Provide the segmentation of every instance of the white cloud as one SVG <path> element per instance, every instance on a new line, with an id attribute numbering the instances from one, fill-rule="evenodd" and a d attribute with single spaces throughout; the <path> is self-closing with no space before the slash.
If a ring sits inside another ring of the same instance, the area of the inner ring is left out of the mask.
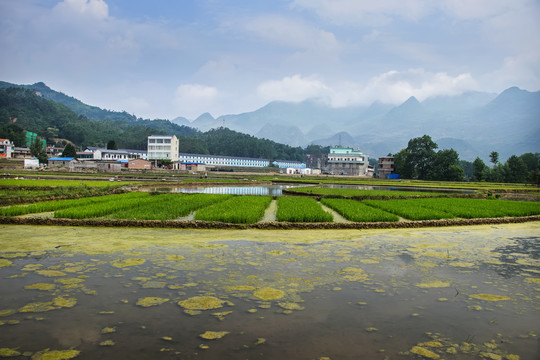
<path id="1" fill-rule="evenodd" d="M 213 107 L 213 103 L 218 100 L 219 92 L 217 88 L 199 84 L 181 84 L 176 90 L 174 95 L 173 104 L 178 113 L 193 119 Z"/>
<path id="2" fill-rule="evenodd" d="M 81 16 L 85 16 L 97 19 L 106 19 L 108 16 L 108 5 L 102 0 L 64 0 L 55 6 L 55 11 L 62 13 L 69 16 L 77 15 Z"/>
<path id="3" fill-rule="evenodd" d="M 355 105 L 368 105 L 375 101 L 379 101 L 387 103 L 398 104 L 413 96 L 421 101 L 429 97 L 441 95 L 455 95 L 478 88 L 476 81 L 467 73 L 452 76 L 443 72 L 435 73 L 427 72 L 422 69 L 410 69 L 406 71 L 389 71 L 372 78 L 365 84 L 348 81 L 329 85 L 314 76 L 305 78 L 300 75 L 296 75 L 278 80 L 267 81 L 258 85 L 257 92 L 260 97 L 266 101 L 278 100 L 298 102 L 310 98 L 319 98 L 335 107 L 341 107 Z"/>
<path id="4" fill-rule="evenodd" d="M 250 20 L 246 22 L 245 27 L 248 31 L 271 43 L 281 46 L 304 50 L 319 52 L 333 52 L 339 50 L 340 46 L 334 34 L 316 27 L 307 24 L 300 21 L 277 15 L 262 15 Z"/>
<path id="5" fill-rule="evenodd" d="M 386 0 L 382 1 L 364 0 L 295 0 L 292 4 L 293 7 L 309 9 L 314 11 L 323 18 L 338 24 L 349 24 L 361 26 L 381 26 L 390 23 L 394 17 L 403 18 L 409 20 L 418 20 L 427 14 L 433 6 L 434 1 L 428 0 Z"/>
<path id="6" fill-rule="evenodd" d="M 297 74 L 290 77 L 285 77 L 280 80 L 271 80 L 261 83 L 257 88 L 258 95 L 265 101 L 270 101 L 277 100 L 299 102 L 309 98 L 325 98 L 329 96 L 331 91 L 323 82 L 313 77 L 309 77 L 305 78 Z"/>

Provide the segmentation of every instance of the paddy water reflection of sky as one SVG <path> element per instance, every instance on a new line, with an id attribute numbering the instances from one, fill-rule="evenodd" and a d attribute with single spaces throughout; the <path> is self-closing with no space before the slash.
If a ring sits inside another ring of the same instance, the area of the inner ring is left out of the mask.
<path id="1" fill-rule="evenodd" d="M 540 315 L 540 223 L 432 229 L 354 231 L 350 230 L 282 231 L 239 230 L 115 229 L 72 227 L 1 226 L 0 257 L 0 351 L 12 350 L 29 356 L 45 349 L 80 352 L 77 359 L 320 359 L 419 359 L 422 354 L 447 359 L 518 359 L 537 359 L 539 355 Z"/>

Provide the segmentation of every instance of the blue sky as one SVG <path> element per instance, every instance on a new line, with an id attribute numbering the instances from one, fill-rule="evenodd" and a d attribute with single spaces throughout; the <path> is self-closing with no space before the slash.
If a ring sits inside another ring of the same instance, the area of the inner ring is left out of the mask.
<path id="1" fill-rule="evenodd" d="M 26 84 L 42 81 L 52 88 L 99 107 L 132 113 L 140 117 L 172 119 L 182 115 L 192 120 L 205 111 L 215 116 L 252 111 L 274 100 L 299 101 L 309 98 L 319 98 L 332 106 L 368 105 L 376 100 L 398 104 L 415 95 L 420 101 L 431 96 L 459 94 L 470 90 L 499 92 L 513 85 L 534 92 L 540 90 L 540 1 L 535 0 L 229 0 L 0 0 L 0 80 Z"/>

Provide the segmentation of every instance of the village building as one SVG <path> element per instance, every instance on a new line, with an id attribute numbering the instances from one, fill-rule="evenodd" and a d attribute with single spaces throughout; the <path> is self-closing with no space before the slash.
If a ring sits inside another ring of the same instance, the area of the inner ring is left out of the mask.
<path id="1" fill-rule="evenodd" d="M 121 172 L 123 165 L 121 162 L 117 161 L 98 161 L 100 162 L 96 162 L 96 165 L 97 171 L 102 172 Z"/>
<path id="2" fill-rule="evenodd" d="M 0 158 L 11 158 L 14 150 L 14 146 L 13 142 L 8 139 L 0 139 Z"/>
<path id="3" fill-rule="evenodd" d="M 379 157 L 378 160 L 378 178 L 396 178 L 388 175 L 394 175 L 395 168 L 394 165 L 394 157 L 392 156 L 388 156 L 384 157 Z"/>
<path id="4" fill-rule="evenodd" d="M 306 164 L 302 162 L 298 161 L 286 160 L 276 160 L 272 162 L 273 165 L 278 167 L 281 168 L 289 168 L 302 169 L 306 168 Z"/>
<path id="5" fill-rule="evenodd" d="M 179 142 L 178 138 L 174 135 L 152 135 L 147 137 L 147 159 L 152 161 L 165 160 L 169 160 L 176 163 L 179 159 Z"/>
<path id="6" fill-rule="evenodd" d="M 92 152 L 94 160 L 129 160 L 138 158 L 147 159 L 147 151 L 143 150 L 129 149 L 122 149 L 114 150 L 98 147 L 86 147 L 83 153 Z"/>
<path id="7" fill-rule="evenodd" d="M 48 164 L 47 162 L 48 167 L 60 167 L 73 168 L 73 165 L 76 160 L 75 158 L 71 157 L 52 157 L 48 159 Z"/>
<path id="8" fill-rule="evenodd" d="M 364 176 L 368 176 L 369 173 L 368 168 L 368 155 L 364 154 L 358 150 L 348 147 L 335 147 L 330 149 L 330 153 L 328 154 L 328 158 L 325 170 L 326 173 L 334 175 Z"/>
<path id="9" fill-rule="evenodd" d="M 128 169 L 133 170 L 148 170 L 152 169 L 152 165 L 150 161 L 142 159 L 133 159 L 128 161 L 127 165 Z"/>
<path id="10" fill-rule="evenodd" d="M 34 157 L 35 158 L 28 159 L 24 159 L 24 166 L 23 164 L 24 169 L 38 169 L 40 166 L 39 161 L 40 160 Z"/>
<path id="11" fill-rule="evenodd" d="M 180 170 L 189 171 L 201 172 L 205 172 L 206 170 L 206 164 L 204 163 L 190 162 L 180 162 Z"/>
<path id="12" fill-rule="evenodd" d="M 179 153 L 179 159 L 180 163 L 201 163 L 209 167 L 268 167 L 270 163 L 268 159 L 255 158 L 214 155 L 195 154 Z"/>

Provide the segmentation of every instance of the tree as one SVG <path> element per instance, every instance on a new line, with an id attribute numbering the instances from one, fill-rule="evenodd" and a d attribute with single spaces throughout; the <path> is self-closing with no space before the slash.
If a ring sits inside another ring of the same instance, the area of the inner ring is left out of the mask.
<path id="1" fill-rule="evenodd" d="M 46 163 L 47 161 L 47 157 L 46 150 L 43 145 L 41 139 L 40 139 L 36 137 L 30 146 L 30 151 L 31 155 L 37 158 L 38 158 L 39 162 L 42 163 Z"/>
<path id="2" fill-rule="evenodd" d="M 401 178 L 409 179 L 413 177 L 413 169 L 409 161 L 410 152 L 406 149 L 401 149 L 398 153 L 394 155 L 394 172 L 400 175 Z"/>
<path id="3" fill-rule="evenodd" d="M 474 167 L 472 162 L 465 160 L 459 160 L 459 166 L 464 170 L 465 178 L 468 179 L 472 179 L 474 175 Z"/>
<path id="4" fill-rule="evenodd" d="M 489 156 L 490 158 L 490 162 L 494 164 L 492 165 L 496 165 L 498 162 L 499 156 L 498 152 L 494 151 L 492 151 Z"/>
<path id="5" fill-rule="evenodd" d="M 485 180 L 485 171 L 487 167 L 486 166 L 484 162 L 478 157 L 474 160 L 473 165 L 473 169 L 474 167 L 473 174 L 473 180 L 476 181 L 480 181 Z"/>
<path id="6" fill-rule="evenodd" d="M 507 160 L 506 165 L 507 170 L 505 180 L 506 182 L 515 183 L 526 182 L 528 175 L 527 166 L 523 160 L 515 155 L 513 155 Z"/>
<path id="7" fill-rule="evenodd" d="M 107 145 L 107 149 L 110 150 L 118 150 L 118 148 L 116 142 L 113 140 L 109 140 L 111 141 L 108 141 Z"/>
<path id="8" fill-rule="evenodd" d="M 434 157 L 428 172 L 427 178 L 431 180 L 448 181 L 462 181 L 465 174 L 463 169 L 459 165 L 459 155 L 455 150 L 451 149 L 447 149 L 438 151 Z"/>
<path id="9" fill-rule="evenodd" d="M 428 178 L 428 174 L 433 164 L 436 155 L 435 150 L 439 146 L 433 142 L 430 136 L 424 134 L 424 136 L 412 139 L 408 143 L 407 149 L 409 153 L 407 157 L 407 165 L 412 168 L 412 177 L 423 180 Z"/>
<path id="10" fill-rule="evenodd" d="M 77 156 L 75 147 L 70 143 L 67 143 L 62 153 L 62 157 L 71 157 L 75 158 Z"/>

